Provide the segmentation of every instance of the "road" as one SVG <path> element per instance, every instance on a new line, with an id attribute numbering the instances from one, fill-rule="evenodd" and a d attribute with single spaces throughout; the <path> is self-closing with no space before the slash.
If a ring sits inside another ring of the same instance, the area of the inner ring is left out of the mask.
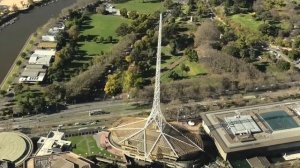
<path id="1" fill-rule="evenodd" d="M 104 125 L 108 119 L 116 118 L 115 119 L 123 116 L 134 115 L 147 111 L 146 109 L 142 109 L 136 108 L 135 104 L 136 102 L 109 101 L 108 101 L 104 102 L 98 102 L 88 103 L 82 104 L 70 105 L 67 110 L 64 110 L 59 113 L 49 114 L 50 115 L 44 114 L 39 114 L 39 115 L 22 118 L 17 118 L 1 121 L 0 128 L 5 129 L 12 128 L 16 128 L 19 126 L 23 128 L 39 128 L 43 129 L 47 132 L 51 128 L 56 128 L 60 125 L 68 125 L 70 126 L 75 124 L 73 123 L 84 123 L 86 126 L 75 126 L 78 127 L 88 127 L 87 123 L 90 123 L 99 120 L 98 125 Z M 105 111 L 109 112 L 109 114 L 105 114 L 99 115 L 89 116 L 88 111 L 91 110 L 95 110 L 97 109 L 101 109 Z"/>

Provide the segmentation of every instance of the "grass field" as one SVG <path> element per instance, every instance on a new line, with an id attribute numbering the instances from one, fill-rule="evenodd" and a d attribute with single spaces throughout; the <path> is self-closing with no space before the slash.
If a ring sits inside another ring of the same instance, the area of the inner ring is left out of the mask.
<path id="1" fill-rule="evenodd" d="M 242 28 L 247 29 L 253 32 L 258 32 L 258 30 L 259 26 L 264 22 L 262 21 L 256 21 L 255 18 L 253 18 L 251 14 L 237 14 L 230 17 L 230 18 L 233 22 L 238 24 L 241 25 Z"/>
<path id="2" fill-rule="evenodd" d="M 115 4 L 116 8 L 120 9 L 125 8 L 129 11 L 136 11 L 140 13 L 143 13 L 148 14 L 152 13 L 156 11 L 160 11 L 164 10 L 163 4 L 162 2 L 164 1 L 149 1 L 145 0 L 145 2 L 142 0 L 130 0 L 122 3 Z"/>
<path id="3" fill-rule="evenodd" d="M 71 141 L 74 146 L 76 143 L 76 148 L 72 150 L 75 153 L 84 156 L 96 155 L 108 156 L 112 155 L 103 149 L 98 147 L 96 143 L 96 142 L 91 135 L 87 135 L 85 136 L 76 136 L 68 138 L 67 140 Z"/>
<path id="4" fill-rule="evenodd" d="M 130 20 L 118 16 L 104 15 L 96 14 L 91 16 L 91 20 L 87 23 L 86 29 L 82 29 L 81 32 L 82 35 L 103 36 L 105 40 L 108 36 L 113 36 L 113 39 L 118 39 L 118 38 L 115 31 L 121 23 L 129 23 Z M 101 51 L 106 52 L 110 51 L 113 45 L 112 43 L 107 43 L 105 44 L 101 43 L 97 43 L 93 41 L 86 41 L 78 43 L 81 45 L 79 49 L 85 51 L 87 55 L 95 55 L 100 54 Z"/>
<path id="5" fill-rule="evenodd" d="M 170 73 L 173 71 L 174 71 L 180 76 L 183 78 L 191 78 L 199 75 L 206 74 L 207 72 L 203 65 L 197 62 L 190 62 L 186 57 L 181 54 L 179 56 L 175 56 L 170 53 L 170 47 L 168 46 L 163 46 L 162 48 L 162 52 L 164 56 L 162 58 L 162 66 L 161 64 L 162 69 L 166 69 L 166 71 L 162 73 L 162 82 L 169 82 L 173 80 L 169 78 Z M 189 67 L 189 71 L 187 72 L 183 71 L 181 68 L 182 64 Z"/>

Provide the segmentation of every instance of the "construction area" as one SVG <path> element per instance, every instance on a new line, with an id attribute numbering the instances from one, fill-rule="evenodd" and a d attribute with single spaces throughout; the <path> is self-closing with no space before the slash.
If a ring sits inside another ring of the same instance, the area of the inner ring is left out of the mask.
<path id="1" fill-rule="evenodd" d="M 261 155 L 268 155 L 272 153 L 283 154 L 289 151 L 297 150 L 294 146 L 299 146 L 300 130 L 300 123 L 299 106 L 295 104 L 283 104 L 281 105 L 269 105 L 258 107 L 251 107 L 235 110 L 221 111 L 204 113 L 202 116 L 203 120 L 203 127 L 207 134 L 208 134 L 212 137 L 219 152 L 223 159 L 226 160 L 232 158 L 237 158 L 241 156 L 245 157 L 249 157 Z"/>

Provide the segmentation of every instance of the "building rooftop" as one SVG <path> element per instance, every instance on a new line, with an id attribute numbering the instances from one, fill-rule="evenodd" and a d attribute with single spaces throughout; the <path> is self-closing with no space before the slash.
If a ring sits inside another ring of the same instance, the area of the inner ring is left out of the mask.
<path id="1" fill-rule="evenodd" d="M 70 141 L 62 140 L 63 136 L 64 138 L 64 133 L 62 132 L 56 131 L 52 131 L 46 136 L 48 137 L 40 137 L 40 138 L 37 143 L 41 145 L 37 151 L 35 155 L 38 156 L 48 155 L 54 152 L 53 149 L 54 148 L 62 148 L 64 145 L 69 146 L 71 145 L 71 143 Z"/>
<path id="2" fill-rule="evenodd" d="M 43 65 L 29 65 L 31 64 L 27 65 L 23 72 L 21 74 L 19 80 L 20 83 L 25 82 L 39 82 L 43 81 L 46 75 L 47 69 L 45 69 Z"/>
<path id="3" fill-rule="evenodd" d="M 233 110 L 210 112 L 204 113 L 202 116 L 204 129 L 211 135 L 224 151 L 226 153 L 256 148 L 271 146 L 289 143 L 299 141 L 300 137 L 300 118 L 295 109 L 293 104 L 286 104 L 284 105 L 270 105 L 258 107 L 250 107 L 237 110 Z M 274 129 L 270 123 L 272 123 L 270 120 L 274 120 L 273 123 L 281 125 L 283 129 Z M 291 121 L 295 124 L 290 127 L 285 127 L 285 125 L 292 124 Z M 264 117 L 268 113 L 268 118 Z M 281 112 L 279 116 L 277 115 Z"/>
<path id="4" fill-rule="evenodd" d="M 124 118 L 115 122 L 116 126 L 110 130 L 111 134 L 110 135 L 111 142 L 116 146 L 123 149 L 127 148 L 130 154 L 138 155 L 143 156 L 149 154 L 150 158 L 154 160 L 162 160 L 167 158 L 172 160 L 176 160 L 189 154 L 201 151 L 203 145 L 200 137 L 196 138 L 196 136 L 188 131 L 181 128 L 175 128 L 175 126 L 168 123 L 166 123 L 163 130 L 159 131 L 156 124 L 152 123 L 144 129 L 147 119 L 148 118 Z"/>
<path id="5" fill-rule="evenodd" d="M 55 39 L 55 36 L 53 35 L 45 35 L 43 36 L 42 37 L 42 41 L 51 42 L 57 41 Z"/>
<path id="6" fill-rule="evenodd" d="M 0 135 L 0 160 L 8 160 L 12 162 L 18 166 L 26 159 L 31 155 L 33 149 L 33 145 L 31 139 L 24 134 L 17 132 L 1 132 Z"/>
<path id="7" fill-rule="evenodd" d="M 228 127 L 234 135 L 245 134 L 252 133 L 256 133 L 261 132 L 260 128 L 259 127 L 250 115 L 245 115 L 243 116 L 239 115 L 235 115 L 237 116 L 229 117 L 225 117 L 225 120 Z"/>
<path id="8" fill-rule="evenodd" d="M 71 152 L 67 152 L 63 153 L 52 154 L 41 156 L 37 156 L 33 157 L 26 161 L 25 165 L 24 163 L 24 168 L 38 168 L 36 167 L 43 168 L 48 168 L 51 164 L 51 167 L 58 168 L 75 168 L 73 167 L 82 168 L 88 168 L 95 167 L 94 163 L 91 161 L 78 155 Z"/>
<path id="9" fill-rule="evenodd" d="M 57 43 L 55 42 L 43 42 L 39 43 L 37 47 L 40 49 L 56 49 L 57 45 Z"/>

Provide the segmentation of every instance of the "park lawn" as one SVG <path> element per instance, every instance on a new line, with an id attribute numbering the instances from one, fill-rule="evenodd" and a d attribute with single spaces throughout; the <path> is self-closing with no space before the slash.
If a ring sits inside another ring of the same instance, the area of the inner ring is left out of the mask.
<path id="1" fill-rule="evenodd" d="M 235 14 L 237 15 L 232 15 L 230 18 L 233 22 L 239 24 L 243 29 L 247 29 L 251 31 L 252 32 L 258 33 L 256 32 L 260 31 L 258 29 L 261 24 L 263 24 L 263 21 L 259 21 L 255 20 L 255 18 L 251 15 L 253 14 Z"/>
<path id="2" fill-rule="evenodd" d="M 84 136 L 76 136 L 67 138 L 67 140 L 71 141 L 74 146 L 76 143 L 76 148 L 75 148 L 72 150 L 73 152 L 82 156 L 99 155 L 104 156 L 108 156 L 112 155 L 103 149 L 98 147 L 95 140 L 94 140 L 92 135 L 86 135 Z"/>
<path id="3" fill-rule="evenodd" d="M 79 42 L 78 44 L 82 45 L 80 46 L 80 50 L 85 51 L 87 55 L 99 55 L 101 52 L 102 51 L 105 53 L 111 51 L 112 48 L 114 44 L 110 43 L 102 44 L 104 43 L 97 43 L 93 41 L 87 41 L 83 42 Z"/>
<path id="4" fill-rule="evenodd" d="M 190 68 L 190 71 L 188 72 L 188 76 L 192 77 L 193 76 L 201 75 L 202 74 L 206 74 L 207 72 L 207 71 L 203 66 L 203 65 L 197 62 L 191 62 L 187 60 L 183 62 L 184 64 Z"/>
<path id="5" fill-rule="evenodd" d="M 107 15 L 95 14 L 90 17 L 91 20 L 90 25 L 93 28 L 83 30 L 82 33 L 84 35 L 91 35 L 102 36 L 105 38 L 109 36 L 111 36 L 115 38 L 117 36 L 115 31 L 121 23 L 129 23 L 130 21 L 130 20 L 120 16 Z"/>
<path id="6" fill-rule="evenodd" d="M 116 29 L 123 23 L 128 23 L 131 21 L 130 20 L 123 17 L 117 16 L 107 15 L 95 14 L 90 17 L 91 21 L 90 21 L 88 26 L 86 27 L 92 27 L 85 29 L 81 30 L 81 34 L 84 35 L 89 35 L 96 36 L 100 37 L 101 35 L 105 39 L 109 36 L 113 36 L 113 39 L 118 40 L 119 38 L 116 34 Z M 87 55 L 99 55 L 102 51 L 105 52 L 103 53 L 108 52 L 112 49 L 113 43 L 97 43 L 94 41 L 84 41 L 78 43 L 82 46 L 80 46 L 80 50 L 85 51 Z"/>
<path id="7" fill-rule="evenodd" d="M 189 60 L 185 60 L 185 61 L 176 66 L 176 68 L 174 68 L 174 71 L 181 76 L 185 77 L 186 78 L 190 78 L 198 75 L 205 74 L 206 74 L 206 71 L 202 65 L 197 62 L 190 62 Z M 189 67 L 190 70 L 187 72 L 182 71 L 181 66 L 183 64 L 184 64 Z"/>
<path id="8" fill-rule="evenodd" d="M 147 2 L 147 0 L 143 3 L 143 0 L 130 0 L 122 3 L 119 3 L 115 4 L 116 8 L 120 9 L 125 8 L 129 11 L 137 11 L 139 13 L 150 14 L 155 12 L 156 11 L 162 11 L 166 8 L 163 7 L 163 1 L 157 1 Z"/>

